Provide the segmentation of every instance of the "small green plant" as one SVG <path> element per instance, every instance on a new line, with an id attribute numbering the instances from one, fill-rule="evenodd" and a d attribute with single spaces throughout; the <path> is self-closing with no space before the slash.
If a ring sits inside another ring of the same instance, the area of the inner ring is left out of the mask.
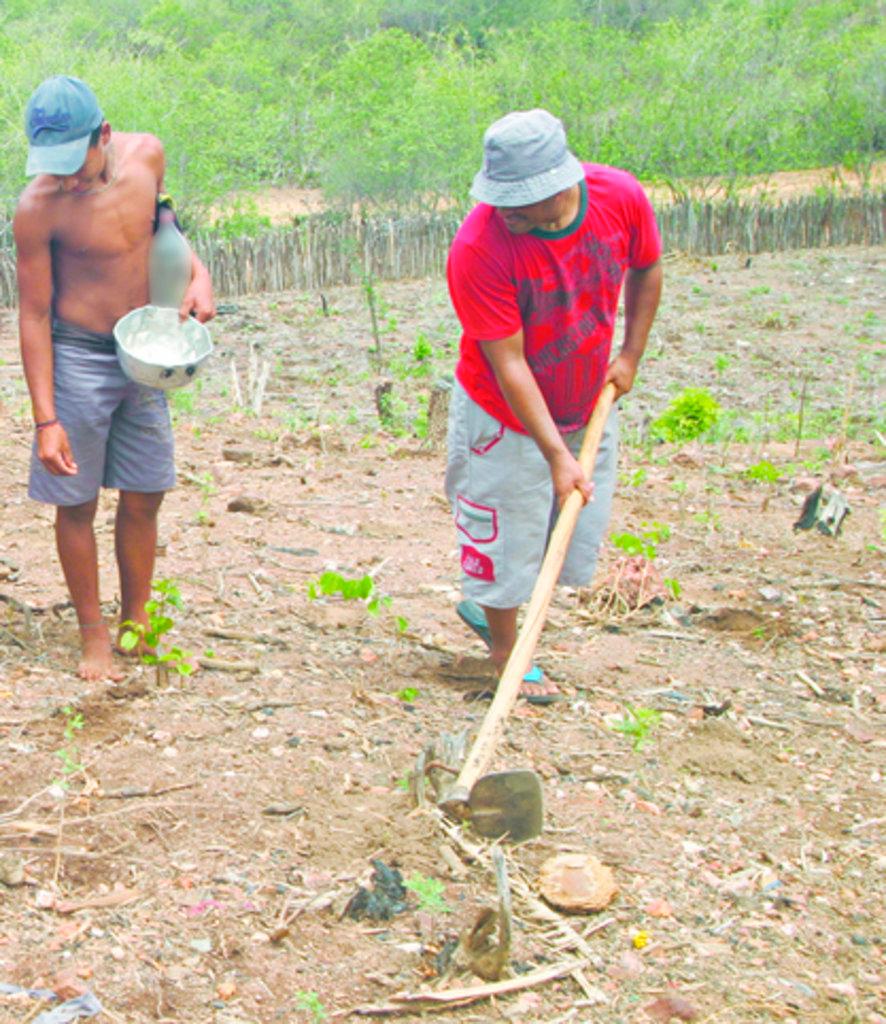
<path id="1" fill-rule="evenodd" d="M 721 518 L 719 513 L 709 510 L 705 510 L 694 514 L 693 518 L 698 524 L 709 526 L 713 531 L 719 531 L 721 523 Z"/>
<path id="2" fill-rule="evenodd" d="M 169 394 L 173 415 L 192 415 L 196 409 L 196 401 L 195 397 L 196 383 L 193 387 L 187 388 L 180 388 L 172 390 Z"/>
<path id="3" fill-rule="evenodd" d="M 298 1010 L 311 1014 L 314 1024 L 321 1024 L 328 1019 L 328 1014 L 324 1005 L 317 993 L 313 991 L 305 991 L 301 990 L 296 995 L 296 1006 Z"/>
<path id="4" fill-rule="evenodd" d="M 678 600 L 682 592 L 681 586 L 678 580 L 674 578 L 664 578 L 663 583 L 665 587 L 671 595 L 674 600 Z"/>
<path id="5" fill-rule="evenodd" d="M 652 423 L 652 429 L 657 436 L 668 442 L 685 442 L 695 439 L 710 430 L 717 422 L 721 415 L 721 407 L 714 397 L 704 388 L 687 388 L 674 398 L 664 412 Z"/>
<path id="6" fill-rule="evenodd" d="M 650 731 L 660 722 L 661 712 L 655 709 L 625 705 L 622 719 L 614 723 L 610 726 L 613 730 L 631 738 L 633 751 L 640 752 L 648 738 Z"/>
<path id="7" fill-rule="evenodd" d="M 412 687 L 404 687 L 396 692 L 396 697 L 402 702 L 410 704 L 414 703 L 419 695 L 419 689 Z"/>
<path id="8" fill-rule="evenodd" d="M 181 676 L 190 675 L 193 671 L 189 653 L 177 646 L 161 649 L 163 639 L 175 626 L 172 610 L 184 611 L 184 604 L 177 584 L 171 580 L 163 579 L 152 582 L 152 589 L 156 596 L 145 602 L 145 611 L 148 620 L 147 624 L 127 620 L 122 624 L 123 630 L 119 639 L 120 647 L 125 651 L 133 651 L 139 646 L 142 663 L 156 667 L 158 683 L 164 682 L 171 670 Z"/>
<path id="9" fill-rule="evenodd" d="M 61 761 L 63 776 L 69 776 L 81 770 L 83 766 L 79 759 L 79 749 L 76 739 L 78 733 L 84 729 L 85 722 L 82 714 L 69 705 L 65 705 L 61 710 L 65 717 L 64 737 L 66 744 L 55 752 L 55 756 Z M 67 778 L 53 780 L 53 785 L 66 789 L 68 785 Z"/>
<path id="10" fill-rule="evenodd" d="M 781 477 L 781 471 L 773 464 L 769 461 L 764 459 L 747 468 L 744 472 L 744 476 L 753 481 L 775 484 Z"/>
<path id="11" fill-rule="evenodd" d="M 338 596 L 347 601 L 360 601 L 370 615 L 377 616 L 383 608 L 391 608 L 392 597 L 377 594 L 373 578 L 368 574 L 361 577 L 349 578 L 333 571 L 326 571 L 316 580 L 308 582 L 308 598 L 315 601 L 322 596 Z M 404 632 L 408 626 L 408 620 L 401 616 L 396 616 L 395 621 L 399 632 Z"/>
<path id="12" fill-rule="evenodd" d="M 714 360 L 714 368 L 719 378 L 728 369 L 732 361 L 729 356 L 722 354 L 718 354 Z"/>
<path id="13" fill-rule="evenodd" d="M 419 902 L 419 909 L 433 913 L 448 913 L 452 910 L 442 897 L 446 887 L 438 879 L 427 877 L 417 872 L 404 882 L 404 887 L 415 893 Z"/>
<path id="14" fill-rule="evenodd" d="M 611 541 L 614 547 L 620 550 L 630 557 L 640 556 L 651 561 L 656 558 L 659 544 L 668 539 L 670 535 L 670 527 L 665 524 L 654 522 L 651 524 L 643 523 L 639 534 L 624 532 L 611 535 Z"/>

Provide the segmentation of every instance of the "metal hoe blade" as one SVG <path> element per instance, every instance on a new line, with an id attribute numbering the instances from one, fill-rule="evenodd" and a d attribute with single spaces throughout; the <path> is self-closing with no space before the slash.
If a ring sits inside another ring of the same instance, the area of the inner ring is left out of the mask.
<path id="1" fill-rule="evenodd" d="M 491 773 L 482 776 L 471 789 L 468 801 L 469 817 L 472 827 L 483 837 L 497 839 L 505 837 L 512 842 L 522 842 L 537 836 L 542 832 L 544 818 L 543 791 L 539 776 L 528 768 Z"/>

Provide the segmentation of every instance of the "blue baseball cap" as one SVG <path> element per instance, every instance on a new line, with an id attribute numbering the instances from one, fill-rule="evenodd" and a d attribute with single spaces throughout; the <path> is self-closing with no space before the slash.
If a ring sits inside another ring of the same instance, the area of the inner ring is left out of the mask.
<path id="1" fill-rule="evenodd" d="M 91 133 L 103 123 L 103 115 L 95 95 L 83 81 L 69 76 L 57 76 L 45 80 L 33 93 L 26 107 L 25 124 L 27 137 L 30 144 L 26 168 L 27 176 L 43 173 L 55 175 L 70 175 L 80 169 L 85 161 Z"/>

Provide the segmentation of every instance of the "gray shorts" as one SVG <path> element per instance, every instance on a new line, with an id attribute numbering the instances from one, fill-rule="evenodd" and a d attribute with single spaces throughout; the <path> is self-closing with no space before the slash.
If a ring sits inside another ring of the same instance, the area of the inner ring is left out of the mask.
<path id="1" fill-rule="evenodd" d="M 145 493 L 163 492 L 175 485 L 173 438 L 165 392 L 131 382 L 123 373 L 113 348 L 113 338 L 55 321 L 53 325 L 53 377 L 56 414 L 67 433 L 79 472 L 73 476 L 56 476 L 47 471 L 37 457 L 35 440 L 30 465 L 29 497 L 58 506 L 73 506 L 92 501 L 102 487 Z"/>
<path id="2" fill-rule="evenodd" d="M 446 493 L 454 511 L 462 571 L 463 595 L 491 608 L 513 608 L 525 603 L 531 595 L 558 512 L 549 466 L 532 438 L 508 429 L 474 402 L 456 380 L 450 402 Z M 575 587 L 589 584 L 595 571 L 599 547 L 609 522 L 617 472 L 618 416 L 614 406 L 604 429 L 593 474 L 594 500 L 582 509 L 558 582 Z M 576 456 L 580 448 L 584 429 L 565 435 L 566 442 Z"/>

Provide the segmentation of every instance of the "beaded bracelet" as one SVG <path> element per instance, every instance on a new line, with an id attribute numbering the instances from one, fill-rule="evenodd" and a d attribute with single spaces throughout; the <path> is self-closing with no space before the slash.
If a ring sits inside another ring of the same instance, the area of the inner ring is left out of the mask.
<path id="1" fill-rule="evenodd" d="M 35 423 L 35 430 L 39 431 L 40 430 L 55 425 L 59 423 L 58 417 L 45 421 Z"/>

